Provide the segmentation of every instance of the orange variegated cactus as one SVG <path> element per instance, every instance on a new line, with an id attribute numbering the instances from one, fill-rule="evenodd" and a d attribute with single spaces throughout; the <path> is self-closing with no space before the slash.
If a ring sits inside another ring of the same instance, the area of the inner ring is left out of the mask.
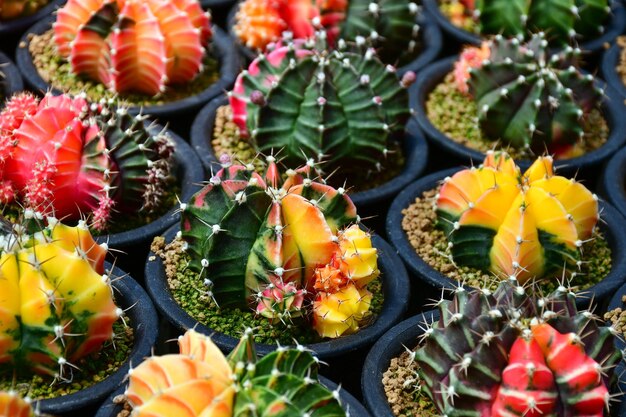
<path id="1" fill-rule="evenodd" d="M 30 400 L 21 398 L 17 393 L 10 391 L 8 392 L 4 391 L 0 391 L 0 417 L 34 417 L 34 412 L 31 406 Z"/>
<path id="2" fill-rule="evenodd" d="M 74 73 L 101 82 L 111 90 L 120 93 L 133 91 L 155 96 L 165 90 L 167 85 L 190 82 L 201 70 L 205 48 L 211 36 L 210 16 L 204 12 L 197 0 L 177 0 L 173 1 L 149 0 L 70 0 L 58 11 L 57 20 L 54 24 L 55 40 L 60 55 L 70 61 Z"/>
<path id="3" fill-rule="evenodd" d="M 446 178 L 437 196 L 436 208 L 438 217 L 438 225 L 446 231 L 455 263 L 492 271 L 497 274 L 516 278 L 523 283 L 532 278 L 541 278 L 558 270 L 576 267 L 580 260 L 580 249 L 584 242 L 591 238 L 599 218 L 597 197 L 580 183 L 554 174 L 551 157 L 541 157 L 522 175 L 512 159 L 506 154 L 489 152 L 482 166 L 461 171 L 450 178 Z"/>

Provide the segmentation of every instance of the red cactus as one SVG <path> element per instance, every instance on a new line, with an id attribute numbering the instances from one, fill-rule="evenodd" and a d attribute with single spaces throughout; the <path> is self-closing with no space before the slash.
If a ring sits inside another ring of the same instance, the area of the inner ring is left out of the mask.
<path id="1" fill-rule="evenodd" d="M 178 0 L 169 2 L 157 0 L 70 0 L 59 12 L 54 27 L 56 45 L 61 56 L 68 58 L 75 74 L 83 75 L 100 82 L 116 92 L 132 91 L 155 95 L 165 90 L 166 85 L 189 82 L 201 71 L 204 48 L 211 36 L 210 19 L 196 0 Z"/>

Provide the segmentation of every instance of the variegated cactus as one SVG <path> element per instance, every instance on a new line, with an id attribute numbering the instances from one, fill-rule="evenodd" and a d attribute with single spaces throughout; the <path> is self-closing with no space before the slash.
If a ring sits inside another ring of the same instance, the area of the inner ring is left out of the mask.
<path id="1" fill-rule="evenodd" d="M 133 416 L 142 417 L 226 417 L 281 416 L 285 417 L 316 416 L 345 416 L 337 398 L 338 394 L 327 389 L 317 381 L 317 359 L 304 349 L 280 349 L 257 360 L 251 329 L 248 329 L 235 349 L 226 358 L 208 337 L 191 330 L 179 338 L 180 354 L 150 358 L 129 372 L 129 384 L 126 395 L 133 409 Z"/>
<path id="2" fill-rule="evenodd" d="M 32 407 L 30 399 L 20 397 L 16 392 L 10 391 L 0 391 L 0 417 L 33 417 L 37 416 Z"/>
<path id="3" fill-rule="evenodd" d="M 8 367 L 18 374 L 35 372 L 53 376 L 58 380 L 71 379 L 71 369 L 79 359 L 100 349 L 103 343 L 113 337 L 113 324 L 124 312 L 114 304 L 109 277 L 105 273 L 103 264 L 107 245 L 97 245 L 83 222 L 73 228 L 62 224 L 54 218 L 44 219 L 40 213 L 25 210 L 23 223 L 14 225 L 9 233 L 0 236 L 0 293 L 4 295 L 0 300 L 0 366 Z"/>
<path id="4" fill-rule="evenodd" d="M 597 197 L 579 182 L 553 174 L 552 157 L 541 157 L 522 175 L 512 159 L 505 153 L 488 152 L 482 166 L 463 170 L 445 180 L 438 194 L 435 207 L 438 219 L 437 225 L 446 232 L 454 263 L 491 271 L 500 276 L 513 277 L 523 282 L 533 278 L 543 278 L 548 274 L 564 269 L 575 269 L 581 262 L 581 248 L 584 242 L 591 239 L 599 217 Z"/>
<path id="5" fill-rule="evenodd" d="M 205 49 L 211 36 L 210 15 L 204 12 L 197 0 L 176 0 L 172 1 L 152 0 L 69 0 L 65 6 L 59 10 L 54 24 L 55 40 L 59 54 L 70 62 L 74 73 L 100 82 L 116 93 L 137 92 L 153 96 L 165 91 L 168 86 L 189 82 L 201 71 Z"/>
<path id="6" fill-rule="evenodd" d="M 0 0 L 0 21 L 5 20 L 9 20 L 31 15 L 47 4 L 50 0 Z"/>
<path id="7" fill-rule="evenodd" d="M 268 168 L 264 178 L 256 173 L 253 166 L 232 165 L 228 157 L 222 157 L 223 169 L 210 179 L 210 184 L 193 196 L 190 202 L 182 205 L 181 231 L 190 256 L 189 267 L 199 274 L 199 280 L 207 286 L 210 295 L 220 307 L 245 306 L 255 302 L 257 313 L 274 320 L 284 322 L 294 317 L 309 316 L 304 306 L 304 300 L 315 299 L 315 327 L 323 336 L 334 337 L 357 330 L 361 319 L 367 315 L 371 295 L 364 286 L 378 276 L 376 249 L 372 248 L 369 236 L 354 226 L 344 229 L 358 220 L 355 206 L 342 189 L 335 189 L 318 180 L 313 161 L 303 168 L 287 171 L 287 179 L 283 182 L 273 157 L 268 157 Z M 323 277 L 332 273 L 338 280 L 331 285 L 325 285 Z"/>
<path id="8" fill-rule="evenodd" d="M 109 226 L 113 212 L 131 213 L 141 209 L 148 213 L 158 209 L 166 194 L 165 189 L 171 178 L 173 145 L 165 133 L 154 135 L 144 126 L 144 116 L 130 116 L 123 107 L 112 111 L 108 104 L 90 105 L 81 97 L 47 95 L 40 100 L 25 92 L 12 98 L 0 115 L 0 198 L 3 203 L 17 203 L 44 213 L 74 220 L 87 216 L 92 219 L 92 228 L 102 231 Z"/>

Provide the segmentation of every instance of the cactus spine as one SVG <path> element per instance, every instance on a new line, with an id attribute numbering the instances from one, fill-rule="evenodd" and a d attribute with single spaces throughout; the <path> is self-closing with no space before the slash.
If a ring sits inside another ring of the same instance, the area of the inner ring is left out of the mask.
<path id="1" fill-rule="evenodd" d="M 450 178 L 446 178 L 437 196 L 436 207 L 439 225 L 447 234 L 455 263 L 491 271 L 500 276 L 517 278 L 521 283 L 533 278 L 539 279 L 564 268 L 571 270 L 578 267 L 580 259 L 580 249 L 585 241 L 591 238 L 599 217 L 597 197 L 580 183 L 554 174 L 551 157 L 541 157 L 522 175 L 510 157 L 504 153 L 489 152 L 481 167 L 462 170 Z"/>
<path id="2" fill-rule="evenodd" d="M 74 73 L 101 82 L 111 90 L 120 93 L 132 91 L 154 96 L 164 91 L 170 85 L 189 82 L 201 71 L 205 49 L 211 36 L 210 15 L 205 14 L 197 0 L 162 1 L 158 0 L 141 1 L 137 0 L 70 0 L 59 11 L 54 25 L 56 45 L 61 56 L 68 59 Z"/>

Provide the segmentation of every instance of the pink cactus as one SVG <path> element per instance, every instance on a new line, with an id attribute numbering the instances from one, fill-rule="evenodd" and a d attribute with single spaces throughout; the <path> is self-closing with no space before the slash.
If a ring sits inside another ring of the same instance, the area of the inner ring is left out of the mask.
<path id="1" fill-rule="evenodd" d="M 463 93 L 468 93 L 469 89 L 468 84 L 470 77 L 470 69 L 474 68 L 478 68 L 482 66 L 483 61 L 489 59 L 491 51 L 487 42 L 483 42 L 480 47 L 468 47 L 463 50 L 459 59 L 455 64 L 454 69 L 454 76 L 456 85 L 459 91 Z"/>
<path id="2" fill-rule="evenodd" d="M 275 277 L 272 281 L 258 296 L 258 303 L 256 309 L 257 314 L 271 319 L 288 320 L 293 317 L 297 317 L 301 315 L 305 296 L 305 291 L 302 289 L 298 289 L 294 283 L 290 282 L 285 283 L 279 278 Z"/>

